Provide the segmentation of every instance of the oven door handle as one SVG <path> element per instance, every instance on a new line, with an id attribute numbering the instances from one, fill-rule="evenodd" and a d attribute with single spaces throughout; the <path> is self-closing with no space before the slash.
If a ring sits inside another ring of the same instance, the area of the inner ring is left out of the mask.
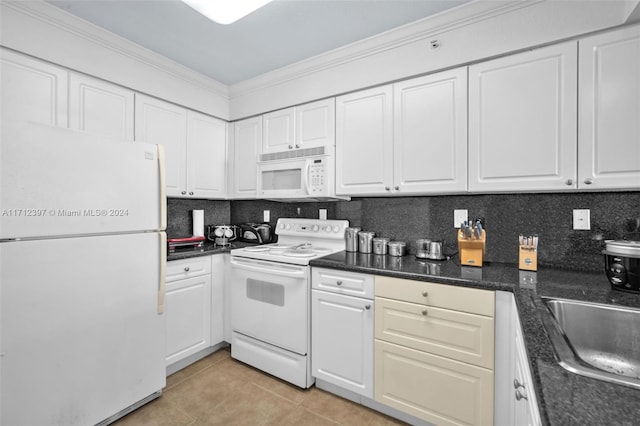
<path id="1" fill-rule="evenodd" d="M 298 267 L 291 265 L 281 265 L 273 263 L 263 262 L 232 257 L 230 261 L 231 265 L 236 268 L 264 273 L 268 273 L 277 274 L 282 276 L 295 277 L 303 277 L 306 275 L 306 271 L 304 267 Z"/>

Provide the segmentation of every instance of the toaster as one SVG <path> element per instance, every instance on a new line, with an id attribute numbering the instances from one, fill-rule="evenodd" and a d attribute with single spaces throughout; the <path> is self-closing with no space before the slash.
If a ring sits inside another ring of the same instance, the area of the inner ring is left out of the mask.
<path id="1" fill-rule="evenodd" d="M 272 243 L 271 225 L 265 223 L 245 223 L 239 225 L 240 230 L 237 239 L 244 242 L 262 244 Z"/>
<path id="2" fill-rule="evenodd" d="M 605 263 L 605 271 L 613 289 L 631 292 L 640 293 L 640 241 L 614 240 L 608 240 L 606 243 L 606 248 L 603 252 Z"/>

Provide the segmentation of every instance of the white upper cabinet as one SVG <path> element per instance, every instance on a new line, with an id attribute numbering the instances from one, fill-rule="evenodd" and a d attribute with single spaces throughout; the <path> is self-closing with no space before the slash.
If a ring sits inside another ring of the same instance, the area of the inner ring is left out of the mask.
<path id="1" fill-rule="evenodd" d="M 65 69 L 15 53 L 5 49 L 0 49 L 0 82 L 0 104 L 2 121 L 22 121 L 27 120 L 62 127 L 68 127 L 67 114 L 68 106 L 67 101 L 68 73 Z"/>
<path id="2" fill-rule="evenodd" d="M 164 146 L 165 154 L 165 172 L 167 196 L 186 196 L 186 140 L 187 130 L 186 109 L 177 106 L 148 96 L 136 94 L 135 103 L 135 140 L 155 144 L 160 144 Z"/>
<path id="3" fill-rule="evenodd" d="M 387 85 L 338 97 L 336 101 L 336 194 L 343 195 L 379 194 L 390 191 L 393 181 L 393 103 L 392 85 Z"/>
<path id="4" fill-rule="evenodd" d="M 257 165 L 258 157 L 261 153 L 262 141 L 262 117 L 254 117 L 232 123 L 230 132 L 231 138 L 229 145 L 230 150 L 229 154 L 230 170 L 229 198 L 245 198 L 249 199 L 256 198 L 257 170 Z"/>
<path id="5" fill-rule="evenodd" d="M 579 41 L 579 136 L 578 159 L 578 185 L 579 189 L 640 188 L 640 26 L 635 26 L 586 38 Z"/>
<path id="6" fill-rule="evenodd" d="M 105 135 L 124 140 L 134 140 L 134 92 L 113 84 L 81 74 L 71 72 L 69 78 L 69 127 L 75 129 L 93 133 Z"/>
<path id="7" fill-rule="evenodd" d="M 394 190 L 403 193 L 424 193 L 464 192 L 467 186 L 467 67 L 447 72 L 435 74 L 394 84 Z"/>
<path id="8" fill-rule="evenodd" d="M 348 195 L 428 194 L 466 191 L 467 180 L 467 68 L 461 68 L 354 93 L 336 98 L 336 136 L 337 194 Z"/>
<path id="9" fill-rule="evenodd" d="M 189 196 L 200 198 L 226 198 L 226 160 L 227 156 L 226 143 L 226 122 L 222 120 L 193 111 L 187 111 L 187 158 L 186 170 L 187 174 L 186 189 Z"/>
<path id="10" fill-rule="evenodd" d="M 567 190 L 576 188 L 577 111 L 577 42 L 568 42 L 473 65 L 469 70 L 469 190 L 473 192 L 551 190 Z"/>
<path id="11" fill-rule="evenodd" d="M 262 153 L 269 153 L 280 152 L 295 149 L 303 149 L 330 145 L 334 145 L 335 137 L 335 99 L 331 98 L 272 112 L 263 115 L 263 138 Z"/>

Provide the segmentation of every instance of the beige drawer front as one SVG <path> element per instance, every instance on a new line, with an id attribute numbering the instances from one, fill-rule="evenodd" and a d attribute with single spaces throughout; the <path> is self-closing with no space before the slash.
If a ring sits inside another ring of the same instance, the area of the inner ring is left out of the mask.
<path id="1" fill-rule="evenodd" d="M 493 388 L 494 376 L 492 371 L 441 357 L 376 340 L 375 345 L 375 378 L 374 393 L 376 401 L 438 425 L 493 425 Z"/>
<path id="2" fill-rule="evenodd" d="M 193 258 L 171 261 L 167 262 L 166 273 L 166 281 L 169 282 L 177 280 L 211 273 L 211 256 L 202 256 Z"/>
<path id="3" fill-rule="evenodd" d="M 374 276 L 366 274 L 349 272 L 340 270 L 312 267 L 312 288 L 322 290 L 358 297 L 370 299 L 374 299 Z"/>
<path id="4" fill-rule="evenodd" d="M 495 305 L 495 292 L 491 291 L 464 287 L 388 277 L 384 276 L 375 276 L 375 295 L 382 297 L 459 311 L 494 317 Z"/>
<path id="5" fill-rule="evenodd" d="M 375 338 L 400 345 L 494 370 L 494 319 L 483 316 L 383 298 L 376 297 L 375 326 Z"/>

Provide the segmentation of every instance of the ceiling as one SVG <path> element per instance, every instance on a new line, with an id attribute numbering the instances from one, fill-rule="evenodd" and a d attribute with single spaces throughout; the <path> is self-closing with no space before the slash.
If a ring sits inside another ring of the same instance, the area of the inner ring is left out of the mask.
<path id="1" fill-rule="evenodd" d="M 179 0 L 46 0 L 50 3 L 99 26 L 227 85 L 231 85 L 325 52 L 466 3 L 471 0 L 276 0 L 233 24 L 223 25 L 210 21 Z"/>

